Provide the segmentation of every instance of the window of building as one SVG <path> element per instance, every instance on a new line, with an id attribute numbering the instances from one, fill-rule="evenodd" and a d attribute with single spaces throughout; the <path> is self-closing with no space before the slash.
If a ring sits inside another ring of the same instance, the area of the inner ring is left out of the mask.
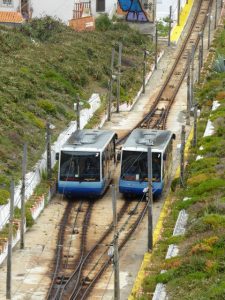
<path id="1" fill-rule="evenodd" d="M 1 1 L 3 6 L 12 6 L 13 5 L 13 1 L 11 0 L 3 0 Z"/>
<path id="2" fill-rule="evenodd" d="M 105 10 L 105 0 L 96 0 L 96 11 L 99 12 L 104 12 Z"/>

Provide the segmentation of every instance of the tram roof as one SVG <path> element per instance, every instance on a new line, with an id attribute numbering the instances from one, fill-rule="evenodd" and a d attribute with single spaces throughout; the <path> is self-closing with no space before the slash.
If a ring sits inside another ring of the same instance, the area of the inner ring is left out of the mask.
<path id="1" fill-rule="evenodd" d="M 163 151 L 166 147 L 169 142 L 174 136 L 172 132 L 168 130 L 164 130 L 144 129 L 135 129 L 129 136 L 125 143 L 123 147 L 123 150 L 137 151 L 147 151 L 148 147 L 151 146 L 152 151 Z"/>
<path id="2" fill-rule="evenodd" d="M 108 143 L 116 134 L 114 131 L 106 130 L 88 129 L 84 129 L 82 130 L 77 130 L 73 133 L 72 134 L 63 146 L 61 150 L 70 151 L 100 151 L 100 150 L 105 148 Z"/>

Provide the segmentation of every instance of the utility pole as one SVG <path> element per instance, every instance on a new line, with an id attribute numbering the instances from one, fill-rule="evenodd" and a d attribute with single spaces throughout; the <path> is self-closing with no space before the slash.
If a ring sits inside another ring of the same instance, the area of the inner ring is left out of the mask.
<path id="1" fill-rule="evenodd" d="M 119 46 L 118 61 L 118 67 L 117 82 L 117 107 L 116 112 L 119 113 L 120 97 L 120 81 L 121 71 L 121 67 L 122 51 L 122 44 L 120 41 Z"/>
<path id="2" fill-rule="evenodd" d="M 217 0 L 215 2 L 215 16 L 214 29 L 218 28 L 217 27 L 217 15 L 218 9 L 217 4 Z"/>
<path id="3" fill-rule="evenodd" d="M 183 187 L 184 187 L 184 157 L 185 141 L 185 127 L 183 124 L 182 126 L 181 139 L 180 156 L 180 186 Z"/>
<path id="4" fill-rule="evenodd" d="M 108 115 L 107 120 L 110 121 L 111 119 L 111 112 L 112 100 L 113 84 L 113 77 L 114 65 L 115 49 L 116 48 L 112 48 L 111 66 L 110 81 L 109 85 L 109 89 L 108 106 Z"/>
<path id="5" fill-rule="evenodd" d="M 6 292 L 6 297 L 7 299 L 11 299 L 11 284 L 12 278 L 11 274 L 12 268 L 12 244 L 13 228 L 13 224 L 14 206 L 14 181 L 12 181 L 10 187 L 10 210 L 9 225 L 8 244 L 7 266 L 7 273 Z"/>
<path id="6" fill-rule="evenodd" d="M 202 64 L 202 48 L 200 44 L 199 46 L 199 50 L 198 65 L 198 84 L 200 81 L 201 72 Z"/>
<path id="7" fill-rule="evenodd" d="M 47 175 L 48 179 L 51 179 L 52 172 L 51 167 L 51 135 L 50 128 L 50 124 L 47 120 L 46 129 L 46 140 L 47 156 Z"/>
<path id="8" fill-rule="evenodd" d="M 79 95 L 77 95 L 76 108 L 76 113 L 77 119 L 76 117 L 77 121 L 77 130 L 80 130 L 80 99 Z"/>
<path id="9" fill-rule="evenodd" d="M 117 212 L 116 197 L 116 193 L 115 186 L 113 185 L 111 185 L 112 195 L 112 199 L 113 217 L 114 237 L 113 242 L 114 252 L 113 250 L 114 255 L 113 256 L 114 274 L 114 300 L 120 300 L 120 291 L 119 272 L 119 260 L 118 245 L 118 241 L 117 222 Z"/>
<path id="10" fill-rule="evenodd" d="M 143 61 L 143 88 L 142 93 L 145 94 L 145 85 L 146 71 L 146 62 L 147 52 L 148 51 L 144 50 Z"/>
<path id="11" fill-rule="evenodd" d="M 178 6 L 177 19 L 177 25 L 180 26 L 180 0 L 178 0 Z"/>
<path id="12" fill-rule="evenodd" d="M 27 145 L 25 142 L 24 147 L 23 153 L 22 168 L 22 179 L 21 196 L 21 214 L 20 231 L 21 236 L 20 239 L 20 249 L 24 249 L 24 238 L 26 217 L 25 216 L 25 178 L 27 166 Z"/>
<path id="13" fill-rule="evenodd" d="M 169 19 L 169 26 L 168 41 L 168 46 L 170 46 L 171 42 L 171 34 L 172 20 L 172 6 L 170 6 Z"/>
<path id="14" fill-rule="evenodd" d="M 193 143 L 193 147 L 196 147 L 197 145 L 197 104 L 195 104 L 194 107 L 194 130 Z"/>
<path id="15" fill-rule="evenodd" d="M 193 106 L 194 90 L 194 62 L 195 50 L 195 46 L 193 45 L 192 44 L 191 60 L 192 64 L 191 62 L 191 86 L 190 101 L 190 106 Z"/>
<path id="16" fill-rule="evenodd" d="M 155 27 L 156 27 L 155 30 L 156 30 L 155 33 L 155 70 L 157 70 L 158 64 L 158 34 L 157 21 Z"/>
<path id="17" fill-rule="evenodd" d="M 210 8 L 208 15 L 208 50 L 210 47 L 210 42 L 211 38 L 210 40 L 211 30 L 211 10 Z"/>
<path id="18" fill-rule="evenodd" d="M 153 204 L 152 185 L 152 153 L 150 145 L 148 148 L 147 158 L 148 166 L 148 198 L 147 196 L 148 204 L 148 251 L 151 252 L 153 248 L 153 221 L 152 208 Z"/>
<path id="19" fill-rule="evenodd" d="M 204 53 L 204 29 L 200 32 L 201 46 L 201 67 L 203 67 Z"/>
<path id="20" fill-rule="evenodd" d="M 191 65 L 190 67 L 191 61 L 191 55 L 189 51 L 188 53 L 187 68 L 188 68 L 187 73 L 187 104 L 186 121 L 186 125 L 190 125 L 190 106 L 191 90 L 190 91 L 191 84 L 190 75 L 190 71 Z"/>

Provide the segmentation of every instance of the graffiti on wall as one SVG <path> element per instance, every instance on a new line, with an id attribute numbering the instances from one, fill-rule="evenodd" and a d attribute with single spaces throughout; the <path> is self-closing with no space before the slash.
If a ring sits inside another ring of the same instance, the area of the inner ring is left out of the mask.
<path id="1" fill-rule="evenodd" d="M 118 0 L 120 8 L 121 8 L 123 12 L 126 12 L 126 20 L 132 22 L 150 22 L 151 20 L 151 13 L 153 10 L 153 3 L 149 1 L 144 3 L 141 2 L 141 0 Z"/>

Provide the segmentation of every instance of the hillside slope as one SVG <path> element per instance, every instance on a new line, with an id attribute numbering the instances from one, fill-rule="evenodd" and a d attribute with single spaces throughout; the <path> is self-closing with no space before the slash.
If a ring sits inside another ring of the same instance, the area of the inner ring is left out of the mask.
<path id="1" fill-rule="evenodd" d="M 149 40 L 122 24 L 109 24 L 101 31 L 77 33 L 55 20 L 47 17 L 39 20 L 34 20 L 18 29 L 12 29 L 0 27 L 0 145 L 0 191 L 7 190 L 11 179 L 19 179 L 23 144 L 28 142 L 29 168 L 33 166 L 44 149 L 45 137 L 45 125 L 47 117 L 56 127 L 53 135 L 57 135 L 71 120 L 76 118 L 73 109 L 73 104 L 76 100 L 77 93 L 81 94 L 81 99 L 87 100 L 92 93 L 97 92 L 104 98 L 107 94 L 108 83 L 110 71 L 111 50 L 113 46 L 118 47 L 117 42 L 122 42 L 123 46 L 121 88 L 121 95 L 122 101 L 130 101 L 141 85 L 143 54 L 144 47 L 151 50 L 152 46 Z M 119 58 L 116 53 L 115 62 Z"/>
<path id="2" fill-rule="evenodd" d="M 195 99 L 201 111 L 197 124 L 197 146 L 191 145 L 189 150 L 187 166 L 185 172 L 185 184 L 181 189 L 176 178 L 171 186 L 177 189 L 170 196 L 170 203 L 163 226 L 163 231 L 159 240 L 154 247 L 150 263 L 145 271 L 145 278 L 142 285 L 142 289 L 139 295 L 134 295 L 132 299 L 147 300 L 153 293 L 158 283 L 164 284 L 169 299 L 196 300 L 220 300 L 225 299 L 225 265 L 224 261 L 225 251 L 225 66 L 224 62 L 225 56 L 225 26 L 218 28 L 201 77 L 201 82 L 195 88 Z M 175 235 L 173 231 L 177 219 L 180 212 L 186 212 L 188 216 L 185 235 L 182 235 L 182 224 L 180 228 L 180 233 Z M 204 135 L 208 119 L 212 122 L 214 130 L 212 135 Z M 169 247 L 176 251 L 168 251 Z M 213 103 L 216 109 L 212 110 Z M 169 253 L 169 258 L 165 256 Z"/>

